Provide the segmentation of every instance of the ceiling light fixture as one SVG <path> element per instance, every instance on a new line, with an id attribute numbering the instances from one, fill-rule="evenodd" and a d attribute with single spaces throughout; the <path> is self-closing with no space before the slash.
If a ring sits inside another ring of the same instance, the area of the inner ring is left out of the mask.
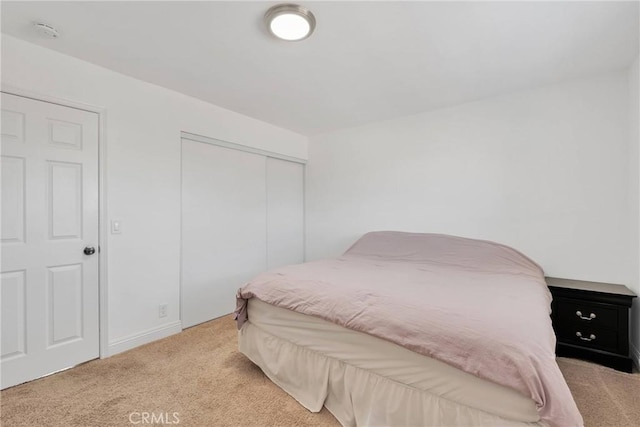
<path id="1" fill-rule="evenodd" d="M 314 15 L 307 9 L 301 6 L 293 4 L 282 4 L 271 7 L 265 14 L 265 22 L 271 34 L 280 39 L 288 41 L 299 41 L 307 38 L 313 33 L 316 23 Z"/>

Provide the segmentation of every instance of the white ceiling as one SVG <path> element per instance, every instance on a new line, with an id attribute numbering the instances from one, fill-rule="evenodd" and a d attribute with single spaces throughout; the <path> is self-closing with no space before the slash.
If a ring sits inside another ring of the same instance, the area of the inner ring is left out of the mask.
<path id="1" fill-rule="evenodd" d="M 309 39 L 293 44 L 269 38 L 262 22 L 263 13 L 276 2 L 2 2 L 2 32 L 192 96 L 306 135 L 407 115 L 507 92 L 625 67 L 633 61 L 639 50 L 639 2 L 299 2 L 313 11 L 317 20 L 316 32 Z M 32 31 L 31 22 L 42 21 L 57 27 L 62 36 L 56 40 L 46 39 Z"/>

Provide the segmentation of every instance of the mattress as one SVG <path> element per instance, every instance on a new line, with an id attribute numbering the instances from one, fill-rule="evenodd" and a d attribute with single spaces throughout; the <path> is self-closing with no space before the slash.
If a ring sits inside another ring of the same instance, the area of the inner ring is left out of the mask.
<path id="1" fill-rule="evenodd" d="M 317 412 L 325 405 L 343 425 L 473 425 L 477 426 L 516 425 L 541 425 L 535 402 L 514 390 L 477 377 L 432 358 L 418 354 L 391 342 L 366 334 L 348 329 L 321 319 L 274 306 L 254 298 L 248 301 L 248 319 L 239 332 L 239 349 L 261 368 L 270 379 L 311 411 Z"/>

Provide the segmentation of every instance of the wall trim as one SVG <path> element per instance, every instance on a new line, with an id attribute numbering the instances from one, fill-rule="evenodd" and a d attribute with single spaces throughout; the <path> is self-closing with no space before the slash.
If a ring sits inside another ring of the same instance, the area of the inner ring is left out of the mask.
<path id="1" fill-rule="evenodd" d="M 99 294 L 99 348 L 100 358 L 108 357 L 108 312 L 108 249 L 108 239 L 107 182 L 106 164 L 107 158 L 106 154 L 107 140 L 106 128 L 107 108 L 90 105 L 29 90 L 2 83 L 0 87 L 1 92 L 71 108 L 92 112 L 98 114 L 98 177 L 99 229 L 98 238 L 99 276 L 98 280 Z"/>
<path id="2" fill-rule="evenodd" d="M 266 157 L 270 157 L 302 164 L 306 164 L 307 160 L 300 158 L 286 155 L 271 151 L 256 148 L 236 143 L 226 141 L 204 136 L 182 131 L 181 134 L 181 139 L 185 139 L 197 142 L 205 143 L 241 151 L 262 155 Z"/>
<path id="3" fill-rule="evenodd" d="M 182 330 L 182 325 L 180 320 L 156 327 L 109 343 L 108 354 L 110 356 L 135 348 L 148 343 L 180 333 Z"/>

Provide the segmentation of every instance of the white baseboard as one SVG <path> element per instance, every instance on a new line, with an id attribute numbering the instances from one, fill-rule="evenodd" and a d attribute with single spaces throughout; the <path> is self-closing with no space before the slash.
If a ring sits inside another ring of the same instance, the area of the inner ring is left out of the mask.
<path id="1" fill-rule="evenodd" d="M 111 356 L 166 337 L 179 333 L 182 331 L 181 321 L 175 321 L 143 332 L 110 342 L 108 348 L 107 355 Z"/>
<path id="2" fill-rule="evenodd" d="M 631 357 L 634 361 L 637 369 L 640 370 L 640 349 L 633 344 L 635 343 L 630 343 L 630 353 Z"/>

